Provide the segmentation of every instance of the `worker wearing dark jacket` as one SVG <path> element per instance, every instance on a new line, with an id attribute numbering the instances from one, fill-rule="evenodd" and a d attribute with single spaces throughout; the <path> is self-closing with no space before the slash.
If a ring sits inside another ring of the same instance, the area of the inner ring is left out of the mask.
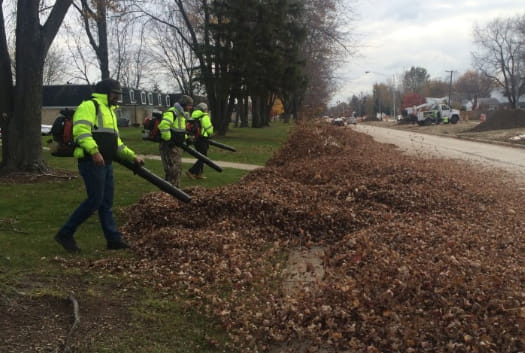
<path id="1" fill-rule="evenodd" d="M 99 218 L 109 250 L 127 249 L 128 245 L 123 239 L 116 227 L 112 212 L 114 185 L 112 161 L 116 157 L 142 165 L 144 161 L 137 157 L 133 151 L 124 145 L 119 136 L 115 111 L 121 93 L 120 82 L 110 79 L 105 79 L 96 84 L 92 99 L 82 102 L 77 109 L 73 118 L 73 137 L 77 146 L 74 151 L 74 155 L 78 160 L 78 169 L 84 181 L 87 193 L 87 199 L 81 203 L 55 236 L 55 240 L 63 246 L 67 252 L 80 252 L 73 235 L 78 227 L 96 211 L 98 211 Z"/>
<path id="2" fill-rule="evenodd" d="M 195 120 L 199 127 L 197 135 L 195 137 L 194 144 L 197 151 L 206 156 L 209 148 L 209 139 L 213 134 L 213 127 L 210 116 L 207 112 L 208 108 L 205 103 L 199 103 L 196 108 L 192 113 L 191 119 Z M 186 173 L 190 178 L 201 179 L 207 178 L 203 174 L 204 163 L 200 160 L 197 160 L 191 168 Z"/>
<path id="3" fill-rule="evenodd" d="M 158 126 L 161 136 L 161 140 L 159 146 L 159 150 L 165 174 L 165 180 L 178 187 L 179 187 L 180 176 L 182 172 L 182 150 L 174 144 L 173 139 L 180 139 L 183 143 L 186 138 L 186 119 L 193 106 L 193 99 L 187 95 L 183 95 L 174 105 L 164 113 L 161 121 Z"/>

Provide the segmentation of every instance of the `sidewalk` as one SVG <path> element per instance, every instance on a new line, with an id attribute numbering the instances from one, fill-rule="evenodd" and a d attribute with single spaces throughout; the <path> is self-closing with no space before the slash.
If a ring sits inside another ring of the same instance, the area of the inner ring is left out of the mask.
<path id="1" fill-rule="evenodd" d="M 232 162 L 222 161 L 214 161 L 215 163 L 224 168 L 230 168 L 250 171 L 264 167 L 259 165 L 248 164 Z M 137 156 L 139 156 L 145 159 L 160 160 L 160 156 L 156 155 L 142 155 L 138 154 Z M 193 163 L 197 160 L 193 158 L 182 158 L 182 163 Z M 50 149 L 44 146 L 43 149 Z M 1 147 L 1 142 L 0 145 Z"/>
<path id="2" fill-rule="evenodd" d="M 262 167 L 263 166 L 257 165 L 240 163 L 223 161 L 213 161 L 221 167 L 226 168 L 230 168 L 251 171 Z M 160 160 L 160 156 L 156 155 L 138 155 L 141 157 L 145 159 Z M 182 162 L 185 163 L 193 163 L 197 160 L 193 158 L 182 158 Z"/>

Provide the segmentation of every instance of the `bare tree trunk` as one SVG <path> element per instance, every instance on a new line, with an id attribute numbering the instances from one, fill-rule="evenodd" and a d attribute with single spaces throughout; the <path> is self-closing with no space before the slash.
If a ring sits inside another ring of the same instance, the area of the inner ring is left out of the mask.
<path id="1" fill-rule="evenodd" d="M 14 114 L 9 119 L 7 128 L 8 140 L 6 146 L 7 150 L 3 166 L 4 171 L 15 171 L 42 172 L 48 169 L 42 158 L 41 133 L 40 126 L 41 122 L 42 86 L 44 59 L 70 5 L 72 0 L 57 0 L 51 11 L 45 24 L 41 25 L 39 19 L 39 2 L 31 0 L 19 0 L 17 4 L 16 49 L 16 85 L 15 90 L 11 85 L 11 92 L 14 92 Z M 9 93 L 0 92 L 1 102 L 6 101 Z"/>
<path id="2" fill-rule="evenodd" d="M 41 47 L 38 13 L 38 1 L 21 0 L 18 4 L 16 38 L 16 83 L 14 99 L 14 119 L 10 119 L 8 127 L 9 134 L 7 168 L 8 170 L 43 171 L 47 169 L 41 155 L 41 134 L 40 130 L 41 112 L 43 68 L 43 57 Z"/>
<path id="3" fill-rule="evenodd" d="M 2 132 L 1 138 L 2 142 L 2 159 L 0 165 L 1 168 L 6 162 L 9 149 L 8 144 L 8 120 L 13 114 L 13 84 L 11 67 L 11 63 L 7 46 L 7 38 L 5 28 L 3 9 L 2 6 L 3 0 L 0 0 L 0 92 L 4 92 L 0 96 L 0 128 Z"/>
<path id="4" fill-rule="evenodd" d="M 97 56 L 100 62 L 101 75 L 101 79 L 105 79 L 110 78 L 109 63 L 108 37 L 107 26 L 107 10 L 105 2 L 99 1 L 97 4 L 97 20 L 98 36 L 99 44 L 97 52 Z"/>

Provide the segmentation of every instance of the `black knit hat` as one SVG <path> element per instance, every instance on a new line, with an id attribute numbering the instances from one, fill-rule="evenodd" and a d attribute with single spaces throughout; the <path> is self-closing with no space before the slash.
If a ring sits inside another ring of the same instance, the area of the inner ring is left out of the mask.
<path id="1" fill-rule="evenodd" d="M 123 93 L 122 92 L 121 87 L 119 82 L 113 79 L 106 79 L 97 83 L 95 87 L 95 92 L 98 93 L 108 94 L 111 92 L 119 94 Z"/>

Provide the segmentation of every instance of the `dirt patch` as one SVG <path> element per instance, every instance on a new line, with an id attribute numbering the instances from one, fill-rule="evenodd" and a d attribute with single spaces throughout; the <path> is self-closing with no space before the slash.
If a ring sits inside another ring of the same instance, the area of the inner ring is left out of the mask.
<path id="1" fill-rule="evenodd" d="M 68 296 L 60 297 L 49 295 L 30 295 L 18 290 L 0 297 L 0 352 L 9 353 L 62 352 L 67 337 L 75 319 L 72 300 Z M 79 304 L 79 310 L 80 324 L 73 330 L 69 347 L 74 352 L 80 352 L 99 340 L 104 339 L 112 335 L 116 336 L 124 330 L 123 322 L 129 322 L 130 317 L 129 308 L 130 304 L 128 300 L 115 294 L 114 288 L 82 285 L 84 279 L 78 278 L 61 278 L 65 283 L 69 282 L 74 286 L 68 290 L 64 288 L 64 292 L 70 291 Z M 39 279 L 35 278 L 25 290 L 38 286 L 38 283 L 47 283 L 46 279 Z M 99 293 L 93 297 L 94 292 Z"/>
<path id="2" fill-rule="evenodd" d="M 21 297 L 13 298 L 7 303 L 0 304 L 0 327 L 2 328 L 0 332 L 0 351 L 5 352 L 53 352 L 56 348 L 60 346 L 60 340 L 67 336 L 68 328 L 72 323 L 72 308 L 67 300 L 49 296 L 45 296 L 33 298 L 22 296 Z"/>
<path id="3" fill-rule="evenodd" d="M 325 274 L 323 265 L 324 249 L 318 246 L 313 246 L 315 247 L 305 248 L 291 249 L 288 259 L 287 267 L 284 272 L 285 276 L 283 283 L 283 288 L 285 295 L 294 296 L 301 292 L 315 290 L 318 288 L 318 283 L 321 281 Z"/>
<path id="4" fill-rule="evenodd" d="M 26 184 L 46 182 L 58 182 L 67 181 L 79 177 L 78 172 L 71 171 L 62 169 L 53 169 L 46 173 L 26 173 L 22 172 L 0 173 L 0 183 L 11 184 Z"/>

